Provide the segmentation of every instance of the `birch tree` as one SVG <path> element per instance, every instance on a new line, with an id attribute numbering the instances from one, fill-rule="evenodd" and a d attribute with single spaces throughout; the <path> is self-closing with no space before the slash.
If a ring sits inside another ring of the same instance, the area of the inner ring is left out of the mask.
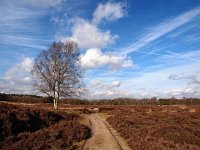
<path id="1" fill-rule="evenodd" d="M 43 51 L 36 57 L 34 61 L 34 65 L 32 71 L 32 75 L 34 80 L 34 84 L 37 89 L 43 93 L 44 93 L 54 98 L 54 109 L 58 109 L 58 102 L 60 98 L 60 97 L 64 97 L 79 96 L 85 91 L 85 86 L 82 80 L 82 71 L 80 67 L 80 63 L 79 59 L 80 53 L 78 47 L 76 43 L 72 41 L 69 41 L 65 43 L 58 42 L 58 43 L 54 42 L 50 47 L 49 49 Z"/>

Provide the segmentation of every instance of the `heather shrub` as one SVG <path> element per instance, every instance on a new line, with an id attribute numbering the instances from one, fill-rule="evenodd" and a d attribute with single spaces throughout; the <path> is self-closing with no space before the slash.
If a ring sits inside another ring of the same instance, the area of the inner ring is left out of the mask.
<path id="1" fill-rule="evenodd" d="M 139 150 L 167 150 L 165 149 L 174 150 L 195 150 L 200 149 L 200 106 L 188 106 L 183 108 L 178 106 L 131 106 L 127 107 L 123 106 L 121 107 L 117 107 L 112 111 L 108 111 L 108 114 L 111 115 L 107 120 L 120 134 L 123 137 L 127 140 L 129 145 L 132 149 Z M 188 110 L 195 110 L 196 111 L 190 111 Z"/>
<path id="2" fill-rule="evenodd" d="M 75 144 L 73 143 L 79 142 L 84 139 L 89 138 L 91 133 L 90 129 L 86 126 L 82 125 L 78 122 L 79 116 L 76 114 L 57 111 L 56 112 L 47 110 L 39 109 L 35 109 L 30 107 L 26 107 L 4 104 L 0 104 L 0 149 L 5 149 L 16 150 L 20 149 L 24 150 L 25 149 L 49 149 L 53 148 L 60 149 L 69 149 Z"/>

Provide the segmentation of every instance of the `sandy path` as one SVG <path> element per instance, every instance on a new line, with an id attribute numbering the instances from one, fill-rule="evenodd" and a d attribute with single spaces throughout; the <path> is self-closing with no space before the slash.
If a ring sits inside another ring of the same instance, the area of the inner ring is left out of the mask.
<path id="1" fill-rule="evenodd" d="M 114 129 L 98 114 L 90 114 L 88 118 L 90 121 L 93 133 L 92 137 L 86 141 L 86 143 L 83 149 L 84 150 L 128 150 L 130 149 L 127 145 L 125 141 L 120 137 L 118 135 Z"/>

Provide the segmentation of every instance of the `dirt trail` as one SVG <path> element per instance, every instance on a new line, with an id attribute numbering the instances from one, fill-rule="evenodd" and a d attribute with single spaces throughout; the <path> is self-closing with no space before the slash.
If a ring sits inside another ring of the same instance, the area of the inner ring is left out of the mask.
<path id="1" fill-rule="evenodd" d="M 126 143 L 111 126 L 107 123 L 103 117 L 101 117 L 97 112 L 96 114 L 92 114 L 88 116 L 89 121 L 90 121 L 93 133 L 92 137 L 86 141 L 86 143 L 83 149 L 84 150 L 130 150 Z"/>

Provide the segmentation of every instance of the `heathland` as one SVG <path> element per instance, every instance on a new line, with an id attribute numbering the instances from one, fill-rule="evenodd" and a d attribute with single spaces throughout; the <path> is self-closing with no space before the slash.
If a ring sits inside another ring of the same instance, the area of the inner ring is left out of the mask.
<path id="1" fill-rule="evenodd" d="M 58 110 L 54 110 L 51 101 L 49 98 L 26 95 L 13 95 L 1 94 L 0 111 L 0 149 L 12 149 L 10 150 L 24 149 L 89 149 L 100 146 L 102 148 L 106 149 L 106 141 L 110 141 L 109 147 L 117 147 L 120 149 L 126 145 L 131 149 L 138 150 L 155 150 L 159 149 L 163 150 L 167 149 L 176 150 L 196 150 L 200 149 L 200 112 L 199 99 L 189 99 L 184 98 L 179 100 L 173 98 L 171 99 L 154 99 L 156 98 L 139 100 L 133 99 L 124 99 L 106 100 L 92 101 L 73 99 L 69 99 L 61 100 Z M 111 138 L 104 140 L 107 138 L 103 133 L 109 134 Z M 112 133 L 114 129 L 116 132 Z M 97 129 L 101 129 L 101 132 Z"/>

